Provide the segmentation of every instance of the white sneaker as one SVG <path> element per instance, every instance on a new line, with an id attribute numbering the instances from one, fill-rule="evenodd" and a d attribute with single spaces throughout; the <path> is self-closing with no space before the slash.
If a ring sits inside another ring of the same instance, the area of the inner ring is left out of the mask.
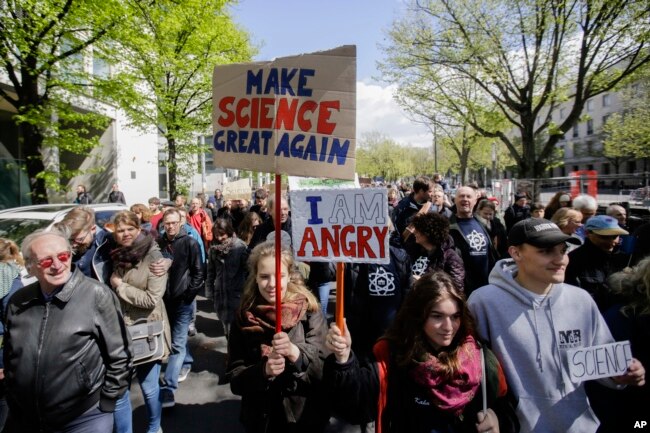
<path id="1" fill-rule="evenodd" d="M 191 368 L 190 366 L 183 366 L 180 371 L 178 381 L 179 383 L 185 381 L 187 378 L 190 372 Z"/>

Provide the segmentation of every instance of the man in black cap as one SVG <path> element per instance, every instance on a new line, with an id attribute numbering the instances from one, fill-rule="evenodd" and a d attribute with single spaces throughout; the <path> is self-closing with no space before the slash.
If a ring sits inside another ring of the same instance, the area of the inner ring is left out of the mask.
<path id="1" fill-rule="evenodd" d="M 507 208 L 504 214 L 504 218 L 506 226 L 508 233 L 511 229 L 517 222 L 530 218 L 531 214 L 530 206 L 527 203 L 527 195 L 523 192 L 517 192 L 514 196 L 514 202 L 511 206 Z"/>
<path id="2" fill-rule="evenodd" d="M 614 342 L 608 327 L 592 298 L 583 290 L 563 282 L 568 262 L 567 243 L 579 244 L 578 238 L 564 234 L 555 223 L 541 218 L 529 218 L 514 225 L 509 235 L 509 253 L 512 258 L 498 261 L 489 277 L 489 284 L 474 291 L 468 301 L 468 306 L 475 319 L 479 336 L 494 351 L 502 365 L 509 386 L 518 402 L 516 409 L 522 432 L 595 432 L 600 423 L 590 408 L 585 387 L 586 381 L 571 381 L 568 358 L 571 349 L 586 348 Z M 609 387 L 618 388 L 624 385 L 642 386 L 645 382 L 645 369 L 637 359 L 632 359 L 625 375 L 597 380 Z"/>

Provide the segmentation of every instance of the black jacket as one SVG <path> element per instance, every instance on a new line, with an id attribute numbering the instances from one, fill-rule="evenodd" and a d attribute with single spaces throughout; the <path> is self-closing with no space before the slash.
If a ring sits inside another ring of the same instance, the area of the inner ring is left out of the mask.
<path id="1" fill-rule="evenodd" d="M 181 228 L 178 234 L 170 241 L 166 235 L 162 235 L 158 240 L 161 251 L 164 257 L 172 259 L 172 264 L 168 271 L 168 281 L 167 290 L 165 296 L 165 301 L 177 301 L 182 300 L 188 303 L 192 302 L 204 284 L 205 276 L 200 247 L 197 241 L 187 234 L 184 228 Z"/>
<path id="2" fill-rule="evenodd" d="M 109 195 L 108 199 L 110 203 L 119 203 L 126 204 L 125 198 L 123 192 L 119 191 L 112 191 Z"/>
<path id="3" fill-rule="evenodd" d="M 414 198 L 414 193 L 411 193 L 409 196 L 405 197 L 399 202 L 394 211 L 393 215 L 396 231 L 401 235 L 414 217 L 420 210 L 424 204 L 418 204 Z"/>
<path id="4" fill-rule="evenodd" d="M 514 225 L 518 222 L 526 219 L 531 217 L 531 211 L 528 205 L 522 207 L 516 204 L 514 204 L 507 208 L 504 214 L 504 219 L 508 233 Z"/>
<path id="5" fill-rule="evenodd" d="M 411 272 L 411 261 L 409 255 L 400 245 L 399 236 L 390 236 L 390 262 L 386 264 L 373 264 L 359 263 L 346 266 L 345 299 L 344 303 L 346 320 L 351 333 L 354 337 L 353 342 L 353 347 L 356 352 L 361 354 L 370 353 L 377 339 L 383 335 L 386 330 L 392 323 L 403 301 L 410 289 L 409 277 Z"/>
<path id="6" fill-rule="evenodd" d="M 267 236 L 275 230 L 275 226 L 272 218 L 270 218 L 258 225 L 254 232 L 249 245 L 249 250 L 251 250 L 257 245 L 266 241 L 267 240 Z M 289 217 L 286 222 L 281 224 L 281 230 L 287 232 L 292 237 L 292 228 L 291 217 Z"/>
<path id="7" fill-rule="evenodd" d="M 626 266 L 628 255 L 608 253 L 598 248 L 586 237 L 584 244 L 569 253 L 569 263 L 567 266 L 565 276 L 565 283 L 580 287 L 589 292 L 594 299 L 601 313 L 611 306 L 616 300 L 615 296 L 611 292 L 606 284 L 607 278 L 612 274 L 621 270 Z"/>
<path id="8" fill-rule="evenodd" d="M 464 284 L 466 271 L 464 263 L 456 249 L 454 241 L 450 234 L 448 237 L 440 246 L 430 253 L 420 247 L 416 254 L 411 256 L 411 261 L 413 265 L 412 271 L 413 275 L 421 275 L 428 272 L 445 271 L 451 278 L 453 283 L 459 291 L 464 291 Z"/>
<path id="9" fill-rule="evenodd" d="M 239 323 L 232 326 L 228 346 L 228 359 L 227 374 L 233 394 L 242 395 L 240 419 L 246 432 L 309 432 L 317 433 L 323 431 L 329 418 L 329 408 L 324 394 L 321 380 L 324 360 L 329 353 L 324 344 L 327 331 L 327 323 L 320 309 L 306 315 L 297 325 L 286 331 L 292 343 L 300 349 L 300 356 L 295 364 L 286 360 L 284 372 L 272 380 L 265 377 L 264 372 L 266 358 L 261 355 L 261 344 L 270 345 L 275 330 L 266 329 L 262 332 L 245 332 Z"/>
<path id="10" fill-rule="evenodd" d="M 122 396 L 128 387 L 131 368 L 131 343 L 121 314 L 117 296 L 105 286 L 79 272 L 75 271 L 69 280 L 50 302 L 45 302 L 38 281 L 17 291 L 9 301 L 4 341 L 4 358 L 8 400 L 12 414 L 21 425 L 21 431 L 46 430 L 59 428 L 74 419 L 99 402 L 100 409 L 105 412 L 114 411 L 116 399 Z"/>

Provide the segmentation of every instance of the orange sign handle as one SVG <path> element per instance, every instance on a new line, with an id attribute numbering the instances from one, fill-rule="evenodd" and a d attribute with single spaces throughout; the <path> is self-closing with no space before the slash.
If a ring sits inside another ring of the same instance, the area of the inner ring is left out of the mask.
<path id="1" fill-rule="evenodd" d="M 344 272 L 345 266 L 343 262 L 337 262 L 336 267 L 336 301 L 335 320 L 338 327 L 343 334 L 344 331 Z"/>
<path id="2" fill-rule="evenodd" d="M 276 292 L 276 301 L 275 305 L 276 313 L 276 321 L 275 330 L 277 334 L 282 331 L 282 298 L 282 279 L 281 275 L 282 271 L 281 242 L 281 189 L 281 174 L 275 174 L 274 222 L 275 224 L 275 250 Z"/>

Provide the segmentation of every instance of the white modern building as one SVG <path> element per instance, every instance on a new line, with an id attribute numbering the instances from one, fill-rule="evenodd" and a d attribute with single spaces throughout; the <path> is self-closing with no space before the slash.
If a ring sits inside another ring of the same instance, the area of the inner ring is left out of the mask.
<path id="1" fill-rule="evenodd" d="M 128 127 L 128 120 L 122 111 L 116 107 L 90 99 L 76 98 L 71 103 L 78 111 L 93 110 L 107 116 L 111 121 L 106 129 L 91 132 L 99 137 L 100 145 L 85 156 L 62 152 L 44 152 L 43 157 L 46 163 L 62 163 L 69 169 L 93 170 L 86 174 L 62 180 L 66 185 L 65 193 L 57 195 L 53 193 L 48 197 L 50 202 L 72 202 L 76 196 L 76 186 L 83 183 L 97 202 L 106 202 L 113 184 L 117 183 L 125 196 L 127 204 L 146 203 L 149 198 L 160 194 L 158 149 L 159 145 L 158 133 L 153 125 L 149 131 L 144 132 Z M 29 194 L 29 181 L 25 173 L 20 170 L 25 161 L 19 145 L 19 130 L 12 120 L 14 109 L 7 101 L 0 98 L 0 181 L 4 187 L 0 189 L 0 208 L 13 207 L 32 203 Z M 84 52 L 83 66 L 87 72 L 95 74 L 106 74 L 111 72 L 106 63 L 93 60 L 92 53 Z M 0 74 L 0 83 L 9 94 L 13 91 L 8 78 Z"/>

